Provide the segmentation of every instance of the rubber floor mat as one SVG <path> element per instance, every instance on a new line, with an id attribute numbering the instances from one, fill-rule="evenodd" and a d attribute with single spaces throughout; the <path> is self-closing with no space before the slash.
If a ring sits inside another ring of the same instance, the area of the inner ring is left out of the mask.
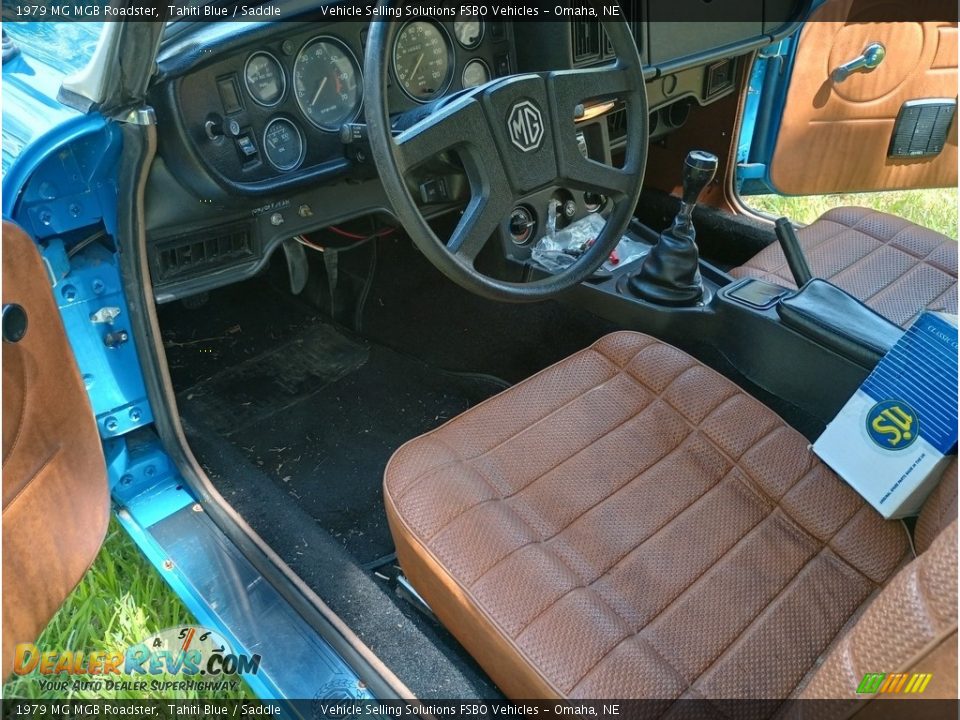
<path id="1" fill-rule="evenodd" d="M 287 407 L 300 401 L 359 368 L 367 361 L 369 352 L 367 347 L 345 337 L 329 326 L 318 325 L 303 334 L 269 351 L 221 371 L 213 377 L 198 383 L 179 396 L 180 402 L 187 401 L 196 409 L 205 424 L 218 434 L 230 437 L 253 425 L 258 426 L 273 419 Z"/>
<path id="2" fill-rule="evenodd" d="M 246 360 L 178 393 L 179 408 L 193 432 L 210 433 L 226 439 L 363 564 L 393 551 L 384 511 L 381 487 L 383 472 L 390 455 L 404 442 L 433 428 L 506 387 L 494 378 L 446 372 L 382 347 L 346 338 L 330 326 L 320 325 L 264 354 Z M 217 458 L 200 455 L 198 459 L 212 473 L 223 475 L 225 468 L 217 468 Z"/>

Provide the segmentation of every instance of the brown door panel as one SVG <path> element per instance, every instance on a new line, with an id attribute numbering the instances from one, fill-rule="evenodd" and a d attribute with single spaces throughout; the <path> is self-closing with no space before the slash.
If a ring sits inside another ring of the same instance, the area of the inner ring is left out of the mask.
<path id="1" fill-rule="evenodd" d="M 887 158 L 897 114 L 906 101 L 931 98 L 955 99 L 957 95 L 957 23 L 901 21 L 889 22 L 893 6 L 888 0 L 830 0 L 815 12 L 802 31 L 770 172 L 775 187 L 780 193 L 796 195 L 957 186 L 957 120 L 953 121 L 944 150 L 933 158 Z M 869 43 L 880 42 L 887 48 L 885 60 L 872 72 L 855 72 L 839 84 L 831 79 L 832 70 L 860 55 Z M 956 16 L 956 5 L 944 5 L 943 17 Z M 911 12 L 907 3 L 903 12 Z"/>
<path id="2" fill-rule="evenodd" d="M 3 630 L 2 677 L 6 678 L 12 670 L 15 644 L 34 641 L 95 558 L 107 529 L 110 505 L 105 465 L 94 416 L 65 334 L 43 262 L 32 240 L 17 226 L 4 221 L 2 231 L 2 305 L 19 304 L 27 314 L 27 330 L 20 342 L 3 342 L 2 493 Z"/>

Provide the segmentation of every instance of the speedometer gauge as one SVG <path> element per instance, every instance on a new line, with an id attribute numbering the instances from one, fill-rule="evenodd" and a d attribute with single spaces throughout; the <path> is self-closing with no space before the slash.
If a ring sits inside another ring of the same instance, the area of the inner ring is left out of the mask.
<path id="1" fill-rule="evenodd" d="M 286 81 L 282 66 L 274 56 L 267 52 L 259 51 L 249 57 L 244 68 L 244 79 L 247 90 L 253 99 L 258 103 L 265 106 L 273 106 L 279 103 L 283 96 L 285 89 Z"/>
<path id="2" fill-rule="evenodd" d="M 402 27 L 394 47 L 394 71 L 402 89 L 412 98 L 420 102 L 425 102 L 442 94 L 449 85 L 452 73 L 451 52 L 450 42 L 444 31 L 437 24 L 426 21 L 413 21 Z"/>
<path id="3" fill-rule="evenodd" d="M 342 125 L 355 119 L 359 111 L 362 99 L 362 86 L 358 64 L 353 54 L 345 44 L 332 37 L 319 37 L 311 40 L 302 48 L 295 61 L 293 72 L 293 85 L 295 97 L 302 112 L 313 125 L 328 131 L 338 131 Z"/>

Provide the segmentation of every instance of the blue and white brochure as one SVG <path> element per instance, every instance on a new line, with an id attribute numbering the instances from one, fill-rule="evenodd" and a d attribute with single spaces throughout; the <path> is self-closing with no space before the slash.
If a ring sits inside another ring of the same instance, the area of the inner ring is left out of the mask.
<path id="1" fill-rule="evenodd" d="M 917 513 L 925 498 L 938 482 L 951 452 L 955 452 L 958 432 L 958 332 L 955 317 L 925 311 L 880 362 L 815 443 L 813 451 L 886 518 L 899 518 Z"/>

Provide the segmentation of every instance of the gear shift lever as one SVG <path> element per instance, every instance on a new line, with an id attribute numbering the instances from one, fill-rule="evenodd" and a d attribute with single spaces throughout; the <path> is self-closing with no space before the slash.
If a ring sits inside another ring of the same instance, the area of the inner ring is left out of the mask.
<path id="1" fill-rule="evenodd" d="M 700 196 L 707 185 L 715 176 L 718 165 L 718 157 L 705 151 L 695 150 L 688 154 L 683 167 L 683 195 L 680 209 L 671 227 L 661 233 L 658 243 L 644 260 L 638 273 L 630 278 L 628 284 L 631 291 L 642 298 L 655 303 L 673 306 L 694 305 L 703 295 L 703 286 L 699 271 L 699 255 L 695 240 L 696 234 L 692 219 L 692 213 Z"/>

